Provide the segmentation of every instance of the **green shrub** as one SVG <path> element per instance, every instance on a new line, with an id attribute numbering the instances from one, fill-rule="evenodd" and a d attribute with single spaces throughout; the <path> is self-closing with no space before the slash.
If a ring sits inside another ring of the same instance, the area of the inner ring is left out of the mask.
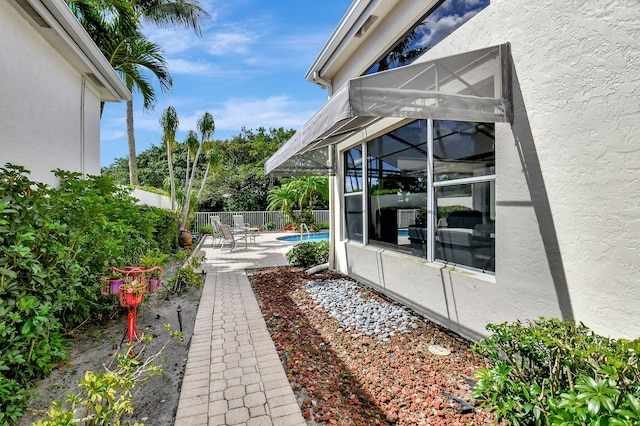
<path id="1" fill-rule="evenodd" d="M 208 224 L 204 224 L 206 225 L 201 226 L 199 230 L 200 233 L 202 234 L 206 234 L 210 235 L 213 233 L 213 229 L 212 225 Z"/>
<path id="2" fill-rule="evenodd" d="M 176 241 L 175 223 L 171 214 L 158 209 L 135 205 L 133 198 L 106 177 L 82 177 L 78 174 L 56 170 L 61 185 L 56 189 L 29 180 L 24 167 L 8 164 L 0 172 L 0 260 L 0 337 L 0 413 L 0 425 L 14 420 L 22 413 L 25 391 L 32 381 L 50 372 L 53 365 L 66 358 L 64 333 L 89 317 L 111 313 L 116 306 L 112 298 L 100 297 L 100 278 L 109 274 L 111 268 L 138 264 L 141 254 L 148 250 L 157 248 L 167 246 L 169 232 Z"/>
<path id="3" fill-rule="evenodd" d="M 472 395 L 485 406 L 493 408 L 499 419 L 506 419 L 510 425 L 634 425 L 640 423 L 640 370 L 638 366 L 638 354 L 640 350 L 640 340 L 611 339 L 597 335 L 581 323 L 541 318 L 535 321 L 508 323 L 486 326 L 494 334 L 476 344 L 475 349 L 494 360 L 494 367 L 483 369 L 476 373 L 477 382 Z"/>
<path id="4" fill-rule="evenodd" d="M 309 242 L 304 242 L 297 244 L 290 250 L 286 253 L 286 257 L 293 266 L 298 266 L 306 268 L 321 264 L 328 262 L 329 254 L 329 241 L 311 241 Z"/>
<path id="5" fill-rule="evenodd" d="M 191 288 L 201 289 L 204 277 L 201 269 L 203 262 L 207 259 L 203 256 L 194 256 L 189 257 L 187 262 L 179 269 L 175 276 L 169 280 L 168 287 L 174 293 L 180 294 Z M 186 250 L 182 253 L 189 253 L 191 252 Z"/>
<path id="6" fill-rule="evenodd" d="M 271 221 L 270 221 L 265 224 L 266 231 L 267 230 L 271 231 L 276 229 L 277 226 L 275 222 Z"/>

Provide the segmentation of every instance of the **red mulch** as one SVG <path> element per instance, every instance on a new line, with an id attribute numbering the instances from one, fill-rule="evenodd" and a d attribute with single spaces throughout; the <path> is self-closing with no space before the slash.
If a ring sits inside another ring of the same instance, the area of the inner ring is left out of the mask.
<path id="1" fill-rule="evenodd" d="M 309 280 L 324 279 L 346 279 L 344 275 L 332 271 L 308 277 L 301 268 L 279 267 L 253 273 L 253 287 L 267 325 L 308 424 L 357 425 L 481 425 L 496 424 L 495 417 L 488 411 L 477 406 L 472 414 L 461 414 L 461 405 L 445 395 L 451 395 L 473 404 L 470 395 L 474 371 L 489 364 L 486 359 L 469 351 L 470 342 L 422 318 L 419 328 L 410 334 L 397 335 L 384 342 L 374 336 L 353 337 L 354 332 L 338 332 L 339 324 L 313 301 L 303 287 Z M 451 354 L 447 356 L 434 355 L 427 349 L 430 344 L 437 344 L 450 350 Z M 382 303 L 392 303 L 379 294 L 364 287 L 362 292 Z"/>

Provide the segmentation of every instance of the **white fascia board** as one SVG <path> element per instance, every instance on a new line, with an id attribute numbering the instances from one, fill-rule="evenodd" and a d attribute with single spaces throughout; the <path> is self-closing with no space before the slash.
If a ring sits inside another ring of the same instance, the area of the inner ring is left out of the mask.
<path id="1" fill-rule="evenodd" d="M 355 0 L 305 75 L 307 81 L 313 82 L 315 76 L 332 81 L 334 91 L 347 79 L 357 77 L 412 28 L 421 17 L 436 4 L 437 0 L 410 1 L 396 0 Z M 355 36 L 372 14 L 377 18 L 363 35 Z M 346 62 L 351 62 L 347 74 L 340 77 L 335 81 L 336 73 L 343 73 Z M 356 58 L 354 63 L 354 54 Z"/>
<path id="2" fill-rule="evenodd" d="M 117 102 L 131 100 L 132 95 L 110 64 L 63 0 L 10 0 L 16 8 L 25 18 L 44 38 L 82 74 L 88 77 L 87 82 L 93 86 L 99 95 L 102 101 Z M 40 19 L 45 22 L 51 28 L 46 28 L 39 24 L 28 9 L 29 7 L 38 14 Z"/>
<path id="3" fill-rule="evenodd" d="M 323 67 L 332 57 L 340 52 L 349 41 L 364 22 L 369 15 L 365 12 L 375 7 L 381 0 L 354 0 L 353 2 L 333 32 L 325 45 L 305 75 L 305 79 L 310 82 L 314 82 L 314 73 L 322 78 L 321 72 Z"/>

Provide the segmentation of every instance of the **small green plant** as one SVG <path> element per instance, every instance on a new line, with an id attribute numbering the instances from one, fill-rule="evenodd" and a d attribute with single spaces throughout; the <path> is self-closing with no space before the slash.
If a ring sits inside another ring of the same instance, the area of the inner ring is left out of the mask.
<path id="1" fill-rule="evenodd" d="M 494 361 L 493 367 L 480 370 L 475 375 L 477 382 L 472 395 L 485 406 L 493 408 L 499 419 L 505 419 L 509 425 L 640 425 L 640 407 L 638 400 L 640 393 L 640 372 L 638 356 L 640 352 L 640 340 L 611 339 L 597 335 L 582 323 L 541 318 L 535 321 L 495 324 L 486 326 L 492 335 L 476 344 L 475 349 Z"/>
<path id="2" fill-rule="evenodd" d="M 265 223 L 265 226 L 266 230 L 271 231 L 275 230 L 277 227 L 276 223 L 272 221 L 268 221 L 270 222 Z"/>
<path id="3" fill-rule="evenodd" d="M 424 228 L 428 226 L 428 209 L 426 208 L 422 208 L 417 211 L 415 221 L 415 226 Z"/>
<path id="4" fill-rule="evenodd" d="M 135 357 L 125 354 L 117 354 L 117 366 L 111 370 L 109 366 L 105 367 L 105 372 L 100 374 L 90 371 L 85 372 L 84 378 L 78 382 L 79 393 L 69 394 L 64 401 L 53 401 L 47 413 L 47 418 L 37 421 L 34 426 L 53 426 L 77 424 L 86 426 L 101 425 L 120 425 L 126 421 L 125 417 L 134 413 L 133 401 L 137 391 L 152 377 L 162 374 L 162 368 L 154 364 L 162 351 L 171 341 L 170 338 L 160 349 L 157 353 L 145 359 L 143 355 L 148 339 Z M 182 338 L 181 333 L 172 330 L 170 324 L 166 324 L 170 337 Z M 134 426 L 143 424 L 126 422 Z"/>
<path id="5" fill-rule="evenodd" d="M 204 224 L 206 225 L 201 226 L 199 230 L 200 233 L 203 234 L 211 235 L 213 232 L 213 230 L 212 225 L 208 224 Z"/>
<path id="6" fill-rule="evenodd" d="M 140 258 L 140 261 L 144 269 L 150 269 L 157 266 L 163 267 L 166 266 L 169 260 L 169 255 L 161 252 L 159 249 L 151 249 L 142 254 Z"/>
<path id="7" fill-rule="evenodd" d="M 202 264 L 206 258 L 203 256 L 192 256 L 178 271 L 176 275 L 169 281 L 169 286 L 172 290 L 171 291 L 178 294 L 182 293 L 188 289 L 193 287 L 199 289 L 202 287 L 203 281 L 203 276 L 200 270 Z"/>
<path id="8" fill-rule="evenodd" d="M 285 254 L 288 260 L 293 266 L 299 266 L 305 268 L 325 263 L 328 261 L 329 255 L 329 241 L 310 241 L 308 242 L 304 242 L 297 244 Z"/>
<path id="9" fill-rule="evenodd" d="M 121 291 L 135 295 L 139 295 L 145 293 L 147 289 L 147 287 L 143 280 L 137 277 L 135 277 L 123 283 L 122 283 L 120 287 Z"/>

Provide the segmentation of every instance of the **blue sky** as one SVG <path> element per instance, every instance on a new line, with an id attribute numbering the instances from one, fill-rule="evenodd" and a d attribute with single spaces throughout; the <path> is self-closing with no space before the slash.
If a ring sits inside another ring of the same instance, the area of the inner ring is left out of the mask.
<path id="1" fill-rule="evenodd" d="M 260 127 L 271 128 L 299 129 L 327 99 L 327 91 L 304 79 L 304 75 L 351 4 L 351 0 L 327 0 L 319 4 L 303 0 L 200 0 L 212 19 L 204 23 L 201 39 L 193 31 L 180 29 L 166 30 L 146 26 L 145 35 L 162 47 L 174 84 L 172 93 L 163 93 L 156 83 L 157 105 L 153 111 L 142 111 L 140 94 L 134 92 L 134 121 L 137 153 L 141 152 L 153 145 L 160 145 L 162 133 L 159 124 L 159 117 L 168 105 L 175 106 L 180 122 L 177 139 L 180 143 L 188 130 L 196 130 L 196 119 L 208 110 L 214 117 L 216 125 L 214 139 L 228 139 L 240 133 L 242 127 L 255 130 Z M 116 158 L 127 157 L 126 103 L 107 103 L 101 121 L 101 166 L 111 165 Z"/>

